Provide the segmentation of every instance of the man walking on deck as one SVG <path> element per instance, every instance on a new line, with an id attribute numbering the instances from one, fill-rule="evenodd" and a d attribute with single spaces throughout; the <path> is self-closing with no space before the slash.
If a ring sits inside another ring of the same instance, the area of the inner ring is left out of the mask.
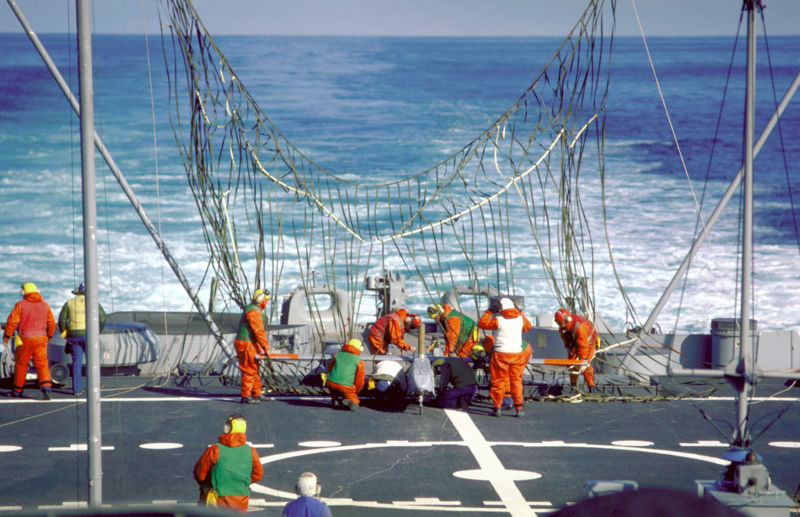
<path id="1" fill-rule="evenodd" d="M 559 327 L 559 332 L 570 359 L 581 359 L 587 361 L 587 365 L 581 366 L 575 369 L 571 368 L 570 379 L 572 389 L 577 390 L 578 375 L 583 374 L 587 389 L 590 393 L 594 392 L 594 380 L 593 369 L 590 363 L 594 356 L 599 339 L 598 334 L 591 322 L 579 315 L 562 308 L 555 313 L 554 318 Z"/>
<path id="2" fill-rule="evenodd" d="M 352 411 L 356 410 L 360 403 L 358 395 L 364 385 L 364 365 L 360 357 L 362 345 L 360 339 L 351 339 L 348 343 L 344 344 L 341 350 L 335 353 L 333 357 L 327 362 L 327 373 L 325 385 L 328 389 L 332 399 L 332 407 L 338 407 L 340 403 L 343 407 Z"/>
<path id="3" fill-rule="evenodd" d="M 415 347 L 407 343 L 403 338 L 407 331 L 419 327 L 421 320 L 416 314 L 410 314 L 404 309 L 398 309 L 380 318 L 365 331 L 365 337 L 369 344 L 371 353 L 375 355 L 379 354 L 384 355 L 388 353 L 389 345 L 393 344 L 403 351 L 408 351 L 412 353 L 415 351 Z"/>
<path id="4" fill-rule="evenodd" d="M 199 505 L 227 508 L 245 513 L 248 509 L 250 489 L 249 485 L 260 480 L 262 475 L 262 465 L 256 451 L 246 443 L 246 422 L 241 415 L 232 415 L 227 418 L 217 444 L 209 445 L 194 466 L 193 473 L 195 479 L 200 486 Z"/>
<path id="5" fill-rule="evenodd" d="M 86 345 L 85 286 L 82 282 L 72 293 L 76 295 L 64 303 L 59 314 L 58 325 L 62 336 L 66 337 L 65 353 L 71 354 L 72 359 L 71 370 L 73 395 L 79 395 L 82 391 L 82 368 Z M 99 332 L 103 330 L 106 318 L 106 314 L 102 306 L 98 304 L 99 314 Z"/>
<path id="6" fill-rule="evenodd" d="M 262 393 L 262 388 L 259 373 L 258 357 L 267 355 L 269 351 L 269 345 L 265 330 L 263 313 L 270 296 L 268 291 L 259 289 L 254 292 L 250 303 L 245 308 L 241 317 L 237 334 L 234 343 L 241 373 L 241 403 L 257 403 L 263 400 L 267 400 Z"/>
<path id="7" fill-rule="evenodd" d="M 22 284 L 20 292 L 23 298 L 17 302 L 8 317 L 5 326 L 3 334 L 3 344 L 6 345 L 16 330 L 19 338 L 16 342 L 14 376 L 11 397 L 21 397 L 23 390 L 29 361 L 32 359 L 44 400 L 50 400 L 51 388 L 51 381 L 47 356 L 47 341 L 53 337 L 55 329 L 55 322 L 49 305 L 44 301 L 35 284 L 28 282 Z"/>
<path id="8" fill-rule="evenodd" d="M 427 310 L 429 317 L 439 324 L 444 329 L 445 345 L 444 355 L 449 356 L 452 351 L 455 351 L 457 356 L 463 358 L 469 357 L 473 346 L 476 344 L 478 333 L 476 322 L 467 316 L 460 312 L 455 310 L 448 304 L 438 305 L 429 306 Z"/>
<path id="9" fill-rule="evenodd" d="M 493 404 L 491 416 L 500 416 L 502 401 L 507 392 L 511 394 L 517 417 L 521 415 L 523 406 L 523 394 L 522 375 L 531 354 L 531 347 L 522 338 L 522 334 L 531 328 L 531 323 L 514 305 L 513 301 L 507 297 L 502 297 L 483 313 L 478 323 L 479 328 L 493 331 L 492 336 L 488 336 L 483 345 L 488 353 L 491 349 L 490 369 L 491 381 L 490 394 Z"/>

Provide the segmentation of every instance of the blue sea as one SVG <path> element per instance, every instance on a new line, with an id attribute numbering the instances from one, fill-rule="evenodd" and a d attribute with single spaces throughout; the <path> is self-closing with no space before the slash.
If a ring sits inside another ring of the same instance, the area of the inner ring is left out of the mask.
<path id="1" fill-rule="evenodd" d="M 385 181 L 425 170 L 457 150 L 496 120 L 523 92 L 559 44 L 560 38 L 453 38 L 226 36 L 215 40 L 240 79 L 278 129 L 316 163 L 342 177 Z M 706 218 L 742 162 L 743 41 L 732 64 L 732 75 L 718 133 L 717 124 L 734 38 L 657 38 L 648 40 L 658 77 L 691 179 L 690 187 L 675 148 L 640 38 L 616 38 L 612 66 L 605 143 L 608 232 L 617 273 L 641 319 L 646 318 L 689 249 L 695 231 L 696 197 Z M 0 181 L 2 196 L 0 251 L 0 309 L 4 317 L 19 297 L 19 283 L 33 280 L 56 312 L 82 278 L 79 123 L 27 38 L 21 34 L 0 34 Z M 207 271 L 208 259 L 199 217 L 170 128 L 168 91 L 160 36 L 94 36 L 95 128 L 191 283 L 199 286 Z M 762 330 L 800 329 L 800 248 L 795 217 L 800 218 L 800 99 L 796 99 L 756 160 L 756 227 L 754 315 Z M 192 310 L 191 303 L 101 159 L 97 160 L 98 239 L 100 300 L 106 310 Z M 692 265 L 685 290 L 675 293 L 657 322 L 662 329 L 706 333 L 713 317 L 734 317 L 738 292 L 738 195 L 734 197 Z M 772 78 L 762 42 L 759 55 L 756 135 L 774 108 L 772 80 L 779 100 L 799 69 L 800 37 L 771 37 L 769 43 Z M 606 253 L 596 253 L 595 287 L 598 311 L 617 329 L 629 321 Z M 74 35 L 42 35 L 40 38 L 77 95 L 77 64 Z M 603 236 L 599 181 L 587 165 L 583 196 L 596 239 Z M 533 286 L 525 310 L 532 316 L 554 312 L 558 306 L 546 290 Z M 541 265 L 530 238 L 521 235 L 517 267 L 533 277 Z M 285 294 L 293 285 L 290 270 L 277 294 Z M 427 300 L 412 299 L 412 309 L 422 311 Z M 405 271 L 410 292 L 415 293 L 413 272 Z M 207 277 L 200 298 L 208 301 Z M 708 167 L 712 145 L 715 159 Z"/>

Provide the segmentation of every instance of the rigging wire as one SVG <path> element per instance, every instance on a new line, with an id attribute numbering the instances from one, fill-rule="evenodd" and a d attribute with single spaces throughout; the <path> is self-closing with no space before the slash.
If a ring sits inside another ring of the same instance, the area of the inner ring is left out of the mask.
<path id="1" fill-rule="evenodd" d="M 781 153 L 789 198 L 795 238 L 798 248 L 800 254 L 800 230 L 795 206 L 786 153 Z M 774 105 L 778 106 L 777 92 L 775 82 L 774 71 L 764 13 L 764 6 L 760 10 L 763 33 L 769 72 Z M 780 117 L 778 118 L 777 123 L 780 146 L 782 150 L 786 150 Z"/>
<path id="2" fill-rule="evenodd" d="M 698 216 L 702 221 L 702 215 L 701 208 L 694 190 L 693 184 L 689 175 L 680 146 L 666 103 L 655 69 L 647 42 L 643 30 L 636 6 L 636 0 L 631 0 L 635 17 L 637 22 L 648 59 L 658 92 L 661 103 L 664 110 L 668 125 L 681 162 L 682 168 L 690 188 Z"/>
<path id="3" fill-rule="evenodd" d="M 153 149 L 155 180 L 157 220 L 158 235 L 162 235 L 161 218 L 160 188 L 156 122 L 153 89 L 151 63 L 150 56 L 149 39 L 143 1 L 140 1 L 140 6 L 146 53 L 148 83 L 153 139 Z M 161 273 L 161 289 L 163 309 L 163 321 L 166 335 L 169 335 L 169 331 L 167 319 L 166 287 L 165 270 L 164 261 L 159 261 Z"/>

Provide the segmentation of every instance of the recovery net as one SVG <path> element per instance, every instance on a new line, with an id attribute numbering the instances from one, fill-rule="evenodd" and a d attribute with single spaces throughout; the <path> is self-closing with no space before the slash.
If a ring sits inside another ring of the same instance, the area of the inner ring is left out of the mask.
<path id="1" fill-rule="evenodd" d="M 221 294 L 244 308 L 253 290 L 266 287 L 276 294 L 296 285 L 308 290 L 319 283 L 347 292 L 352 312 L 338 312 L 334 335 L 313 317 L 314 296 L 309 297 L 315 340 L 343 342 L 358 335 L 357 315 L 363 314 L 365 278 L 391 270 L 401 271 L 413 286 L 410 292 L 420 306 L 439 303 L 441 295 L 456 284 L 473 293 L 495 292 L 522 296 L 535 292 L 549 292 L 556 304 L 593 315 L 593 239 L 582 203 L 582 167 L 586 161 L 595 185 L 602 185 L 604 176 L 603 150 L 609 63 L 613 39 L 614 1 L 591 0 L 579 20 L 517 100 L 488 127 L 447 158 L 427 169 L 388 183 L 353 182 L 319 166 L 288 140 L 261 109 L 208 33 L 189 0 L 171 0 L 166 6 L 170 32 L 165 32 L 165 59 L 170 77 L 173 126 L 187 177 L 201 216 L 210 260 Z M 515 271 L 520 253 L 541 263 L 542 285 L 520 280 Z M 276 304 L 271 304 L 270 321 L 277 321 Z M 519 246 L 520 235 L 529 245 Z"/>

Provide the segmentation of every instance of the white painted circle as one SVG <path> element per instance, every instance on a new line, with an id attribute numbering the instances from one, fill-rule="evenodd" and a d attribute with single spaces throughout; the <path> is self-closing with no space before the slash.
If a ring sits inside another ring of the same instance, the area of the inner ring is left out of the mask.
<path id="1" fill-rule="evenodd" d="M 183 444 L 178 443 L 162 442 L 155 442 L 153 443 L 148 443 L 140 444 L 139 447 L 144 449 L 159 450 L 175 449 L 182 448 Z"/>
<path id="2" fill-rule="evenodd" d="M 298 446 L 310 448 L 333 447 L 337 447 L 341 445 L 341 442 L 329 441 L 307 441 L 305 442 L 298 443 Z"/>
<path id="3" fill-rule="evenodd" d="M 17 451 L 22 449 L 23 448 L 19 446 L 9 445 L 0 445 L 0 452 L 12 452 Z"/>
<path id="4" fill-rule="evenodd" d="M 467 470 L 454 472 L 453 476 L 462 479 L 466 479 L 480 481 L 488 481 L 492 478 L 496 478 L 498 473 L 487 470 L 474 469 L 476 470 Z M 514 481 L 522 481 L 538 479 L 542 477 L 542 475 L 535 472 L 516 470 L 505 470 L 503 475 Z"/>
<path id="5" fill-rule="evenodd" d="M 769 442 L 768 446 L 769 445 L 774 447 L 785 448 L 800 448 L 800 442 L 788 441 L 776 441 L 774 442 Z"/>
<path id="6" fill-rule="evenodd" d="M 655 444 L 649 441 L 629 440 L 619 440 L 611 442 L 611 444 L 616 446 L 631 447 L 649 447 Z"/>

